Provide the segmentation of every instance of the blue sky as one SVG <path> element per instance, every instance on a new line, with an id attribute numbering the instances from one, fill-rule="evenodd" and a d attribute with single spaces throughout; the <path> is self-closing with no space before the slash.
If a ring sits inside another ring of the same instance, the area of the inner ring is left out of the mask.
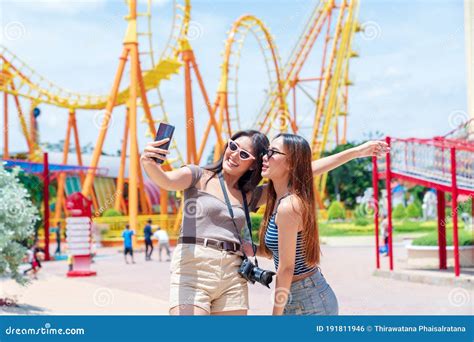
<path id="1" fill-rule="evenodd" d="M 440 1 L 373 1 L 361 0 L 359 21 L 375 31 L 356 35 L 354 47 L 361 57 L 351 60 L 350 77 L 354 84 L 350 89 L 348 138 L 359 142 L 370 132 L 380 131 L 388 135 L 399 137 L 417 136 L 426 137 L 443 134 L 453 129 L 453 117 L 466 111 L 466 60 L 464 46 L 463 0 Z M 0 0 L 0 25 L 2 29 L 2 43 L 41 74 L 62 87 L 81 92 L 105 94 L 109 92 L 120 55 L 125 26 L 126 7 L 123 0 L 52 1 Z M 192 18 L 197 35 L 191 42 L 210 97 L 214 99 L 220 73 L 219 67 L 227 31 L 240 15 L 250 13 L 262 19 L 274 35 L 280 55 L 285 60 L 303 28 L 306 16 L 317 2 L 309 0 L 266 1 L 209 1 L 192 1 Z M 263 100 L 268 82 L 262 57 L 255 40 L 249 38 L 243 49 L 239 79 L 239 104 L 243 122 L 252 122 Z M 177 125 L 178 144 L 184 144 L 184 116 L 183 73 L 164 83 L 162 88 L 171 121 Z M 67 120 L 67 110 L 42 105 L 42 114 L 39 119 L 41 141 L 56 142 L 64 138 Z M 154 22 L 154 41 L 156 52 L 161 49 L 170 29 L 172 14 L 172 1 L 160 0 L 153 6 Z M 123 129 L 124 108 L 116 108 L 104 148 L 105 152 L 114 153 L 119 147 Z M 95 142 L 99 131 L 93 124 L 95 112 L 78 111 L 78 121 L 82 145 Z M 11 115 L 10 130 L 10 143 L 12 151 L 25 150 L 26 145 L 21 135 L 17 118 Z M 201 100 L 197 98 L 195 102 L 198 136 L 207 122 L 207 114 Z M 315 76 L 316 62 L 309 62 L 301 76 Z M 299 113 L 308 117 L 308 123 L 312 122 L 311 110 L 303 104 Z M 139 124 L 140 146 L 145 145 L 145 124 Z M 316 61 L 321 48 L 316 44 L 312 58 Z M 30 104 L 23 102 L 24 109 Z M 16 27 L 17 31 L 6 31 Z M 152 103 L 157 101 L 150 95 Z"/>

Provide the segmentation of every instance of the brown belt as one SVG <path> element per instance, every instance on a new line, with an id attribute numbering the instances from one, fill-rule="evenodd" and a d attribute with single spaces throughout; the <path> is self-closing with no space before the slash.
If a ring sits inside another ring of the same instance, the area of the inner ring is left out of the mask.
<path id="1" fill-rule="evenodd" d="M 204 238 L 188 237 L 180 237 L 177 242 L 179 244 L 194 244 L 201 245 L 205 247 L 210 247 L 218 250 L 232 252 L 236 252 L 240 251 L 241 245 L 238 243 L 227 241 L 223 241 L 211 239 Z"/>

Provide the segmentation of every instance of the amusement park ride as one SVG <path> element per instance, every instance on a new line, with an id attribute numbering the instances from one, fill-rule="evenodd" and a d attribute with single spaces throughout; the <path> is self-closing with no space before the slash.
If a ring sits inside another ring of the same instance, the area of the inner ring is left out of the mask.
<path id="1" fill-rule="evenodd" d="M 103 112 L 100 130 L 87 172 L 80 170 L 81 192 L 92 200 L 95 210 L 99 206 L 94 189 L 94 181 L 99 165 L 104 142 L 114 110 L 120 106 L 125 106 L 126 116 L 121 152 L 121 161 L 115 189 L 114 208 L 128 214 L 131 228 L 137 227 L 137 214 L 151 214 L 151 208 L 139 162 L 137 127 L 139 107 L 143 112 L 142 122 L 147 123 L 149 134 L 154 135 L 156 123 L 168 120 L 164 99 L 160 91 L 160 83 L 171 78 L 184 68 L 184 80 L 186 124 L 186 150 L 184 159 L 175 141 L 170 148 L 175 157 L 163 165 L 169 170 L 185 163 L 199 164 L 212 131 L 215 135 L 214 158 L 219 155 L 226 139 L 240 128 L 254 128 L 270 134 L 280 131 L 289 131 L 297 133 L 302 116 L 297 115 L 297 95 L 301 92 L 314 103 L 314 120 L 311 138 L 315 159 L 327 148 L 331 137 L 335 144 L 346 141 L 349 70 L 349 60 L 357 55 L 351 48 L 354 34 L 361 30 L 357 20 L 359 0 L 325 0 L 318 3 L 313 10 L 286 63 L 282 64 L 273 38 L 265 24 L 254 15 L 243 15 L 234 22 L 226 40 L 220 80 L 215 100 L 211 102 L 188 37 L 191 14 L 191 0 L 174 1 L 173 30 L 160 56 L 155 55 L 153 47 L 151 0 L 145 3 L 127 0 L 128 13 L 126 17 L 127 27 L 119 63 L 109 95 L 88 95 L 71 92 L 56 85 L 37 73 L 5 47 L 0 47 L 1 70 L 0 89 L 4 95 L 4 125 L 8 126 L 9 114 L 8 99 L 13 98 L 21 128 L 28 147 L 28 161 L 39 162 L 42 156 L 36 129 L 35 114 L 42 103 L 66 109 L 69 116 L 64 144 L 62 164 L 67 164 L 72 131 L 78 165 L 83 166 L 76 115 L 77 110 L 99 110 Z M 237 87 L 240 56 L 244 42 L 250 33 L 256 38 L 262 51 L 270 81 L 268 95 L 252 127 L 240 127 Z M 194 93 L 194 81 L 203 97 L 209 118 L 199 145 L 195 128 Z M 309 70 L 310 75 L 301 75 L 317 39 L 322 40 L 323 51 L 318 70 Z M 65 194 L 66 172 L 58 175 L 58 190 L 54 219 L 59 219 L 66 211 Z M 324 175 L 315 181 L 321 206 L 326 179 Z M 9 159 L 9 131 L 4 129 L 3 159 Z M 160 190 L 160 206 L 167 215 L 168 193 Z M 305 82 L 317 82 L 317 92 L 313 95 L 300 85 Z M 29 124 L 19 98 L 30 101 Z M 149 92 L 157 92 L 157 104 L 150 104 L 148 98 Z M 129 168 L 128 180 L 124 177 L 128 145 Z M 142 70 L 143 59 L 149 59 L 150 70 Z M 128 204 L 124 199 L 124 185 L 128 181 Z M 130 70 L 129 79 L 124 80 L 124 72 L 127 62 Z M 234 105 L 229 105 L 232 92 L 235 96 Z M 138 27 L 147 27 L 146 32 L 139 32 Z M 129 85 L 121 90 L 121 84 Z"/>
<path id="2" fill-rule="evenodd" d="M 139 120 L 147 124 L 149 136 L 154 136 L 156 123 L 169 121 L 160 85 L 184 68 L 184 90 L 186 145 L 185 158 L 174 140 L 171 145 L 172 157 L 162 166 L 169 171 L 186 163 L 200 164 L 207 145 L 214 146 L 214 160 L 220 155 L 226 140 L 237 130 L 251 128 L 259 130 L 271 136 L 277 132 L 300 132 L 303 120 L 309 117 L 298 112 L 301 97 L 312 102 L 312 124 L 310 137 L 314 159 L 319 158 L 330 145 L 346 142 L 348 104 L 349 68 L 350 59 L 358 56 L 352 49 L 353 36 L 362 29 L 357 20 L 359 0 L 321 0 L 312 11 L 286 62 L 282 63 L 274 40 L 267 26 L 258 18 L 252 15 L 243 15 L 234 22 L 225 42 L 220 80 L 214 102 L 209 96 L 189 38 L 191 15 L 190 0 L 174 0 L 173 29 L 161 54 L 155 54 L 152 27 L 152 1 L 125 0 L 128 7 L 127 24 L 122 53 L 109 95 L 88 95 L 71 92 L 59 87 L 37 73 L 5 47 L 0 46 L 0 90 L 3 94 L 5 129 L 9 124 L 9 98 L 13 99 L 16 112 L 28 149 L 27 160 L 15 161 L 21 167 L 43 173 L 45 182 L 49 179 L 47 162 L 44 168 L 38 163 L 42 158 L 36 121 L 41 103 L 66 109 L 68 118 L 61 165 L 52 165 L 49 169 L 58 183 L 54 220 L 59 220 L 66 211 L 67 181 L 76 178 L 78 191 L 91 200 L 95 211 L 102 207 L 97 185 L 104 143 L 114 111 L 119 107 L 125 108 L 125 121 L 118 176 L 109 194 L 114 193 L 113 208 L 127 215 L 132 229 L 138 228 L 138 214 L 152 214 L 150 195 L 140 167 L 137 130 L 138 115 L 140 108 L 144 116 Z M 457 207 L 458 195 L 474 196 L 474 118 L 465 124 L 467 137 L 448 136 L 431 139 L 404 139 L 386 138 L 392 149 L 386 158 L 373 160 L 377 269 L 380 265 L 378 250 L 378 180 L 385 177 L 387 186 L 389 225 L 389 267 L 393 270 L 391 204 L 391 179 L 396 179 L 437 189 L 440 269 L 446 268 L 446 247 L 445 192 L 451 192 L 452 209 Z M 241 127 L 238 99 L 238 81 L 240 60 L 244 43 L 249 35 L 255 37 L 261 50 L 270 82 L 268 93 L 251 127 Z M 89 165 L 84 165 L 76 116 L 76 110 L 94 110 L 103 112 L 100 130 Z M 195 91 L 202 95 L 208 117 L 199 145 L 195 121 L 203 119 L 195 115 Z M 460 272 L 457 230 L 457 212 L 453 210 L 455 274 Z M 316 178 L 315 183 L 318 203 L 322 208 L 327 174 Z M 3 131 L 3 160 L 10 160 L 9 129 Z M 168 193 L 160 188 L 159 199 L 161 214 L 168 214 Z M 78 167 L 68 167 L 72 132 Z M 317 90 L 312 94 L 302 84 L 314 81 Z M 30 101 L 29 119 L 22 107 L 22 101 Z M 322 48 L 319 54 L 313 54 L 317 41 Z M 123 80 L 127 62 L 129 66 L 128 79 Z M 127 156 L 129 160 L 128 179 L 125 172 Z M 128 183 L 128 201 L 125 200 L 126 184 Z M 179 224 L 180 209 L 174 224 Z M 216 140 L 209 139 L 212 131 Z M 151 97 L 158 100 L 150 104 Z"/>

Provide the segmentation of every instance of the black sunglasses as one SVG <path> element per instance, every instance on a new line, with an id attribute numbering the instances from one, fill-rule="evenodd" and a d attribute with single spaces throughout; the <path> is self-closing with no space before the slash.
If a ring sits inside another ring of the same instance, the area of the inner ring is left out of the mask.
<path id="1" fill-rule="evenodd" d="M 278 154 L 285 155 L 287 154 L 273 149 L 267 149 L 263 154 L 263 155 L 267 155 L 268 158 L 271 158 L 274 154 Z"/>

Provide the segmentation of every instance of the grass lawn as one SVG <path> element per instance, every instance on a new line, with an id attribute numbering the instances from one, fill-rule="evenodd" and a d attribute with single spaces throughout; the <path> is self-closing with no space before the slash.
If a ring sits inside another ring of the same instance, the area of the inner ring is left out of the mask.
<path id="1" fill-rule="evenodd" d="M 433 231 L 414 240 L 412 245 L 419 246 L 438 246 L 438 235 L 436 231 Z M 458 233 L 458 240 L 459 246 L 470 246 L 474 245 L 474 237 L 472 233 L 467 231 L 461 228 Z M 452 227 L 451 229 L 447 229 L 446 234 L 446 240 L 447 246 L 453 246 L 453 232 Z"/>
<path id="2" fill-rule="evenodd" d="M 375 228 L 373 223 L 366 226 L 358 226 L 351 222 L 328 222 L 324 220 L 320 220 L 318 221 L 320 236 L 362 236 L 373 235 Z M 431 232 L 435 232 L 437 229 L 437 222 L 435 221 L 420 222 L 405 220 L 393 220 L 394 234 L 416 233 Z M 253 217 L 253 227 L 259 227 L 260 220 L 256 217 Z M 258 240 L 258 229 L 253 229 L 253 234 L 256 242 Z M 448 223 L 447 228 L 452 230 L 452 223 Z M 460 229 L 463 228 L 461 224 Z"/>
<path id="3" fill-rule="evenodd" d="M 320 221 L 319 224 L 320 236 L 346 236 L 369 235 L 374 234 L 375 225 L 372 223 L 366 226 L 358 226 L 351 222 L 336 222 L 338 223 Z M 418 222 L 406 220 L 393 220 L 393 224 L 394 234 L 407 233 L 415 233 L 436 231 L 437 227 L 437 222 L 433 221 L 422 222 Z M 450 223 L 446 226 L 453 227 Z"/>

